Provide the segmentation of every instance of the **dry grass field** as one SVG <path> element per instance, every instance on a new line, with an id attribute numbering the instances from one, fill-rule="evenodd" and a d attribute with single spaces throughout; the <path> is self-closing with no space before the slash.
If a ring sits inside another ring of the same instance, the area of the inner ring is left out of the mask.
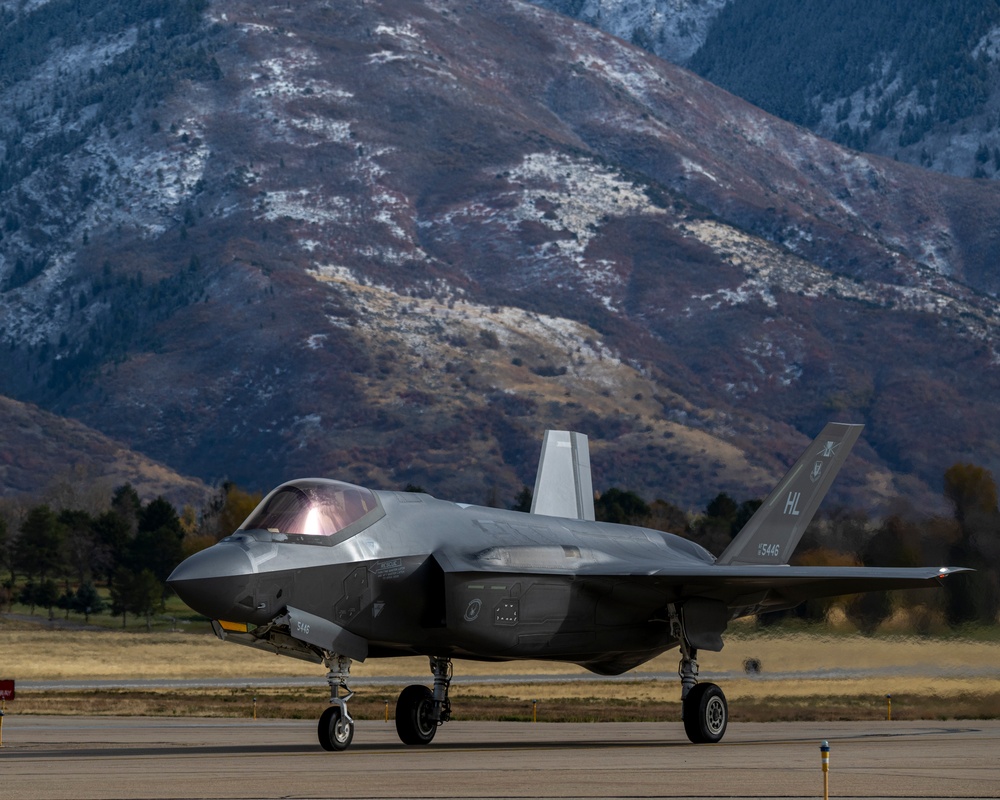
<path id="1" fill-rule="evenodd" d="M 732 704 L 733 720 L 792 719 L 884 719 L 887 693 L 893 695 L 893 715 L 898 718 L 1000 717 L 1000 643 L 945 638 L 877 637 L 838 634 L 792 633 L 765 634 L 737 626 L 721 653 L 701 653 L 702 679 L 728 672 L 719 680 Z M 59 630 L 40 625 L 0 621 L 0 677 L 24 681 L 69 680 L 136 680 L 218 678 L 245 680 L 253 689 L 46 692 L 21 690 L 8 711 L 27 713 L 193 714 L 219 716 L 250 715 L 252 695 L 257 695 L 260 716 L 314 717 L 326 701 L 323 667 L 219 642 L 211 634 Z M 508 683 L 504 675 L 584 675 L 585 671 L 573 665 L 532 662 L 497 664 L 455 661 L 455 675 L 495 676 L 496 680 L 452 687 L 456 710 L 463 718 L 512 719 L 530 718 L 532 701 L 538 701 L 542 719 L 674 719 L 679 713 L 675 650 L 639 668 L 631 676 L 650 680 L 540 683 Z M 429 676 L 425 658 L 373 660 L 353 667 L 355 677 L 400 677 Z M 387 701 L 391 712 L 399 686 L 361 687 L 351 709 L 360 718 L 382 718 Z M 316 689 L 268 688 L 268 680 L 277 677 L 315 677 Z M 761 674 L 746 676 L 742 662 L 750 657 L 761 661 Z M 836 670 L 864 671 L 866 675 L 838 677 Z"/>

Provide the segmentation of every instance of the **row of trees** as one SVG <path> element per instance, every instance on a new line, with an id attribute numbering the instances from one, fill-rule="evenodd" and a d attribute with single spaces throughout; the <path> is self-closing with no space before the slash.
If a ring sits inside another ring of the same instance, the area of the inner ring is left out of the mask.
<path id="1" fill-rule="evenodd" d="M 166 577 L 182 559 L 235 530 L 261 498 L 226 483 L 199 514 L 189 506 L 180 513 L 162 496 L 144 504 L 130 484 L 115 489 L 108 508 L 98 513 L 39 505 L 27 508 L 13 524 L 0 515 L 0 566 L 10 574 L 0 599 L 48 609 L 51 616 L 56 608 L 88 615 L 105 609 L 105 602 L 95 585 L 108 586 L 111 613 L 121 615 L 124 626 L 128 614 L 148 618 L 164 605 Z M 875 522 L 862 512 L 837 508 L 814 521 L 807 531 L 794 563 L 817 565 L 917 566 L 942 564 L 971 567 L 977 571 L 946 580 L 943 592 L 873 593 L 848 599 L 813 600 L 788 613 L 807 619 L 824 619 L 835 602 L 862 631 L 873 631 L 896 610 L 904 610 L 919 629 L 928 630 L 936 619 L 955 627 L 968 623 L 995 624 L 1000 610 L 1000 516 L 995 479 L 988 470 L 972 464 L 955 464 L 944 475 L 944 494 L 952 509 L 952 516 L 923 518 L 898 512 Z M 633 492 L 612 487 L 595 498 L 597 520 L 647 527 L 686 536 L 718 555 L 761 505 L 760 499 L 738 502 L 723 492 L 712 499 L 701 513 L 691 514 L 664 499 L 649 503 Z M 525 512 L 531 508 L 531 490 L 525 487 L 511 507 Z M 780 616 L 764 615 L 763 624 Z"/>
<path id="2" fill-rule="evenodd" d="M 261 498 L 227 483 L 199 515 L 189 506 L 179 514 L 173 505 L 161 496 L 144 504 L 133 487 L 127 484 L 115 490 L 108 508 L 96 514 L 70 507 L 56 510 L 45 504 L 28 507 L 14 526 L 0 515 L 0 566 L 9 573 L 2 600 L 46 609 L 53 615 L 56 608 L 88 615 L 110 609 L 125 625 L 128 613 L 148 619 L 163 607 L 166 593 L 165 580 L 180 560 L 233 531 Z M 109 589 L 110 601 L 107 605 L 95 586 L 103 584 Z"/>

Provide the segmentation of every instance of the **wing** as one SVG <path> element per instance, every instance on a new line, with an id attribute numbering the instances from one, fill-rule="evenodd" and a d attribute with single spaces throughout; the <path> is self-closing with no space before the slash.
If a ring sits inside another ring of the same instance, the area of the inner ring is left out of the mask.
<path id="1" fill-rule="evenodd" d="M 738 567 L 712 566 L 707 568 L 683 569 L 669 568 L 647 578 L 651 585 L 662 587 L 668 594 L 676 596 L 675 602 L 683 602 L 686 598 L 701 597 L 722 601 L 731 610 L 733 618 L 763 611 L 791 608 L 808 599 L 884 590 L 934 587 L 950 575 L 970 570 L 963 568 L 804 567 L 774 566 Z"/>
<path id="2" fill-rule="evenodd" d="M 592 549 L 578 552 L 572 563 L 567 565 L 563 547 L 494 547 L 475 554 L 437 551 L 434 556 L 444 572 L 469 576 L 485 573 L 530 579 L 543 578 L 591 584 L 628 585 L 655 593 L 655 604 L 682 603 L 695 597 L 724 602 L 732 618 L 759 612 L 794 607 L 805 600 L 871 591 L 935 587 L 951 575 L 972 570 L 955 567 L 892 568 L 888 567 L 796 567 L 784 565 L 727 566 L 690 560 L 659 564 L 620 559 L 619 555 Z"/>

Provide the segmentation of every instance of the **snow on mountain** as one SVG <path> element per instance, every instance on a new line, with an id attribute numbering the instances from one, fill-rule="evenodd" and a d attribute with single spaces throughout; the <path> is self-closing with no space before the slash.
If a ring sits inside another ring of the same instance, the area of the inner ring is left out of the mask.
<path id="1" fill-rule="evenodd" d="M 742 498 L 765 490 L 799 446 L 830 418 L 868 422 L 854 471 L 843 477 L 840 500 L 888 502 L 894 492 L 933 508 L 942 470 L 958 459 L 1000 468 L 1000 439 L 991 434 L 999 374 L 996 251 L 1000 194 L 990 183 L 955 179 L 849 151 L 779 120 L 622 40 L 527 3 L 394 0 L 345 5 L 311 2 L 265 8 L 240 0 L 219 0 L 163 10 L 154 2 L 102 4 L 88 30 L 61 4 L 4 7 L 3 32 L 52 30 L 0 91 L 5 161 L 0 169 L 0 339 L 8 356 L 0 392 L 77 419 L 185 473 L 260 488 L 302 474 L 323 474 L 383 487 L 416 483 L 442 496 L 474 501 L 511 497 L 531 479 L 543 429 L 572 428 L 591 435 L 596 486 L 620 485 L 695 508 L 722 489 Z"/>

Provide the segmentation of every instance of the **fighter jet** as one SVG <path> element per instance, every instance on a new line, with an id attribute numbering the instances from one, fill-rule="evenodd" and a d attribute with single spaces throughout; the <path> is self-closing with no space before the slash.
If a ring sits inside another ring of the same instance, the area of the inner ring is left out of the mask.
<path id="1" fill-rule="evenodd" d="M 434 684 L 406 686 L 396 702 L 395 725 L 402 743 L 426 746 L 451 715 L 449 692 L 455 658 L 492 662 L 528 659 L 574 663 L 600 675 L 619 675 L 672 648 L 679 648 L 683 727 L 693 743 L 720 742 L 727 728 L 728 708 L 724 693 L 715 683 L 699 681 L 698 650 L 720 651 L 729 621 L 766 611 L 792 608 L 807 599 L 867 591 L 935 585 L 960 568 L 792 567 L 788 561 L 863 426 L 829 423 L 718 558 L 692 541 L 661 531 L 595 521 L 588 443 L 585 434 L 549 430 L 544 438 L 530 514 L 438 500 L 427 494 L 372 490 L 336 480 L 309 478 L 284 483 L 268 494 L 235 533 L 180 563 L 167 582 L 191 608 L 209 618 L 220 639 L 325 665 L 332 697 L 317 726 L 320 745 L 328 751 L 344 751 L 352 742 L 355 725 L 349 712 L 351 663 L 372 658 L 427 655 Z"/>

